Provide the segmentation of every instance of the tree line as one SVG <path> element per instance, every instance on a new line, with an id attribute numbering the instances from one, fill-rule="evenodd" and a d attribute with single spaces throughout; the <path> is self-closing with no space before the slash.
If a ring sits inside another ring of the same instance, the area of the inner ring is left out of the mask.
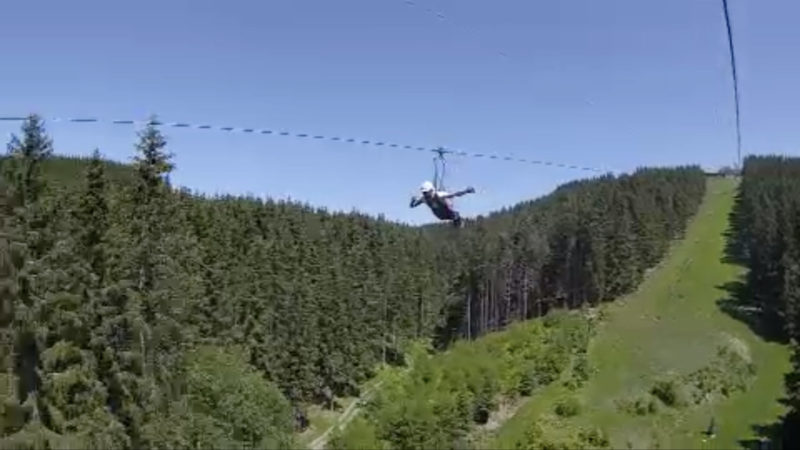
<path id="1" fill-rule="evenodd" d="M 800 158 L 772 155 L 746 157 L 743 165 L 742 178 L 731 219 L 732 226 L 729 232 L 728 256 L 734 261 L 743 264 L 749 269 L 744 283 L 732 289 L 734 298 L 727 307 L 735 315 L 747 321 L 759 332 L 767 338 L 789 343 L 793 352 L 793 369 L 786 377 L 787 401 L 790 410 L 784 419 L 783 434 L 785 448 L 794 448 L 800 441 L 799 427 L 800 423 L 800 347 L 798 343 L 800 335 Z"/>
<path id="2" fill-rule="evenodd" d="M 9 143 L 0 181 L 0 318 L 2 329 L 3 395 L 2 445 L 38 447 L 59 442 L 98 448 L 289 445 L 289 406 L 355 393 L 379 363 L 400 363 L 408 341 L 428 337 L 444 348 L 457 338 L 471 339 L 557 307 L 574 308 L 609 300 L 634 289 L 648 268 L 657 263 L 699 205 L 705 190 L 704 174 L 697 166 L 642 170 L 618 177 L 609 175 L 562 185 L 553 194 L 473 220 L 462 231 L 440 226 L 411 227 L 357 213 L 336 213 L 302 204 L 240 196 L 207 196 L 171 186 L 168 175 L 174 168 L 163 134 L 152 124 L 140 133 L 131 166 L 106 163 L 97 152 L 88 160 L 56 158 L 42 120 L 32 115 Z M 234 398 L 249 420 L 238 420 L 229 408 Z M 247 388 L 230 385 L 232 374 L 247 380 Z M 269 408 L 253 406 L 255 400 L 272 402 Z M 222 360 L 231 367 L 228 373 L 218 367 Z"/>
<path id="3" fill-rule="evenodd" d="M 505 326 L 512 321 L 541 316 L 553 307 L 574 308 L 610 300 L 630 292 L 639 284 L 647 269 L 653 267 L 665 254 L 671 241 L 681 236 L 689 219 L 697 210 L 705 192 L 705 176 L 697 166 L 660 169 L 648 168 L 618 177 L 607 176 L 565 184 L 550 195 L 478 219 L 456 237 L 442 229 L 432 232 L 440 253 L 448 255 L 445 273 L 454 274 L 444 325 L 438 330 L 437 339 L 448 342 L 457 337 L 470 338 Z"/>

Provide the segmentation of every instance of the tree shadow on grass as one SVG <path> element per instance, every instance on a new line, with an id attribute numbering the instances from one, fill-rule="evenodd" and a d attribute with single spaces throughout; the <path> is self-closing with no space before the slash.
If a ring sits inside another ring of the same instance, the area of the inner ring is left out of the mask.
<path id="1" fill-rule="evenodd" d="M 748 285 L 740 280 L 725 283 L 716 287 L 726 292 L 726 296 L 717 300 L 717 306 L 728 315 L 744 323 L 756 334 L 768 342 L 789 343 L 782 328 L 774 326 L 775 318 L 764 312 Z"/>
<path id="2" fill-rule="evenodd" d="M 783 417 L 778 421 L 764 425 L 752 425 L 751 428 L 756 437 L 747 439 L 740 439 L 738 442 L 743 449 L 752 450 L 772 450 L 791 449 L 796 447 L 790 443 L 795 442 L 789 434 L 794 433 L 785 424 L 787 418 Z"/>
<path id="3" fill-rule="evenodd" d="M 751 331 L 766 341 L 787 344 L 788 340 L 779 319 L 774 312 L 764 310 L 761 305 L 772 304 L 759 296 L 748 283 L 746 276 L 741 276 L 738 280 L 725 283 L 716 287 L 728 293 L 725 297 L 717 300 L 718 307 L 729 316 L 746 324 Z M 741 439 L 737 442 L 743 449 L 758 450 L 767 450 L 789 449 L 797 447 L 799 430 L 797 414 L 791 411 L 772 423 L 750 425 L 755 438 Z M 740 190 L 736 195 L 733 208 L 728 218 L 729 227 L 724 233 L 726 244 L 722 262 L 747 268 L 749 255 L 746 243 L 746 228 L 742 213 L 742 194 Z M 785 377 L 785 384 L 790 385 L 798 380 L 793 380 L 794 374 L 790 371 Z M 778 401 L 788 406 L 787 398 Z"/>
<path id="4" fill-rule="evenodd" d="M 787 344 L 788 340 L 780 323 L 780 319 L 774 311 L 765 310 L 762 305 L 778 303 L 762 297 L 770 294 L 766 292 L 756 293 L 749 284 L 746 276 L 742 276 L 738 280 L 725 283 L 716 287 L 728 293 L 725 297 L 717 300 L 718 307 L 728 315 L 744 323 L 756 334 L 766 341 Z M 724 263 L 747 267 L 749 257 L 747 249 L 746 225 L 743 218 L 743 200 L 741 191 L 736 194 L 733 207 L 728 218 L 728 227 L 723 234 L 725 241 L 724 255 L 721 260 Z"/>
<path id="5" fill-rule="evenodd" d="M 717 304 L 723 312 L 744 323 L 757 335 L 765 341 L 787 344 L 788 340 L 780 327 L 774 327 L 775 320 L 767 316 L 753 299 L 755 298 L 745 282 L 740 281 L 732 281 L 717 287 L 729 293 L 726 297 L 718 300 Z M 737 440 L 742 449 L 753 450 L 768 450 L 791 449 L 797 447 L 789 443 L 800 442 L 795 435 L 794 427 L 786 424 L 791 423 L 797 423 L 796 418 L 785 415 L 772 423 L 751 425 L 752 430 L 756 437 Z M 785 374 L 785 383 L 791 383 L 792 372 Z M 779 400 L 780 404 L 788 405 L 787 400 L 784 398 Z"/>
<path id="6" fill-rule="evenodd" d="M 747 258 L 747 250 L 744 237 L 744 220 L 742 217 L 743 199 L 740 191 L 735 197 L 734 205 L 728 216 L 728 227 L 723 233 L 725 241 L 724 255 L 722 259 L 723 263 L 740 265 L 741 266 L 746 266 Z"/>

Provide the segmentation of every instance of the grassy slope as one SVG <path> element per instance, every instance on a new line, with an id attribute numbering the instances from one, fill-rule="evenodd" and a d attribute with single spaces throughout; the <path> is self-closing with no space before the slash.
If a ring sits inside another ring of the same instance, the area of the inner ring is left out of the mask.
<path id="1" fill-rule="evenodd" d="M 771 423 L 783 410 L 778 401 L 783 392 L 783 375 L 789 368 L 789 351 L 781 345 L 765 342 L 745 325 L 720 310 L 716 302 L 729 296 L 720 286 L 737 279 L 744 273 L 742 268 L 721 262 L 728 215 L 732 207 L 735 182 L 730 180 L 710 180 L 707 197 L 689 228 L 685 239 L 676 245 L 662 265 L 655 270 L 634 294 L 605 306 L 607 315 L 590 347 L 589 361 L 595 371 L 586 385 L 578 393 L 584 405 L 583 413 L 572 420 L 580 423 L 600 425 L 608 431 L 613 448 L 644 448 L 658 445 L 662 448 L 737 448 L 740 440 L 755 437 L 752 425 Z M 703 365 L 712 358 L 718 344 L 734 339 L 746 344 L 758 369 L 757 379 L 750 390 L 715 403 L 682 410 L 663 408 L 657 415 L 634 417 L 618 411 L 614 399 L 649 390 L 654 378 L 667 371 L 686 373 Z M 530 401 L 500 429 L 494 448 L 510 448 L 523 432 L 526 426 L 540 414 L 551 409 L 553 401 L 565 388 L 552 386 Z M 710 442 L 703 442 L 702 431 L 706 429 L 712 414 L 716 419 L 717 437 Z"/>

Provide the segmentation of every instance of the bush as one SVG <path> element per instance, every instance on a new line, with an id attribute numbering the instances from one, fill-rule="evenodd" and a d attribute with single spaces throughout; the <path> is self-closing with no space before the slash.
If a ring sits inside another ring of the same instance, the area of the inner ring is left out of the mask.
<path id="1" fill-rule="evenodd" d="M 413 362 L 410 372 L 399 380 L 387 382 L 368 403 L 365 418 L 372 425 L 376 438 L 390 448 L 449 448 L 466 438 L 472 425 L 486 423 L 495 408 L 499 396 L 530 395 L 537 387 L 551 383 L 558 379 L 566 368 L 573 354 L 585 351 L 588 322 L 580 315 L 560 313 L 551 315 L 547 327 L 540 321 L 514 325 L 507 331 L 487 335 L 476 341 L 455 343 L 448 352 L 431 356 L 421 348 L 411 348 L 406 353 Z M 580 413 L 580 406 L 575 399 L 562 406 L 562 414 L 573 415 Z M 336 440 L 336 445 L 345 445 L 346 435 Z"/>
<path id="2" fill-rule="evenodd" d="M 648 394 L 645 394 L 634 399 L 617 400 L 616 403 L 618 409 L 623 412 L 633 415 L 643 416 L 656 413 L 658 410 L 658 401 L 652 396 Z"/>
<path id="3" fill-rule="evenodd" d="M 609 440 L 605 432 L 598 427 L 575 429 L 565 428 L 565 424 L 560 423 L 550 416 L 545 415 L 540 417 L 526 429 L 523 439 L 515 444 L 515 449 L 520 450 L 564 450 L 590 448 L 609 448 Z"/>
<path id="4" fill-rule="evenodd" d="M 227 437 L 246 446 L 265 446 L 275 448 L 284 448 L 289 446 L 291 439 L 292 425 L 292 411 L 290 405 L 277 388 L 246 362 L 244 355 L 232 349 L 213 347 L 201 347 L 190 352 L 186 358 L 185 378 L 190 409 L 196 420 L 198 414 L 209 415 L 209 422 L 215 423 L 227 433 Z"/>
<path id="5" fill-rule="evenodd" d="M 343 431 L 337 430 L 332 436 L 327 445 L 327 450 L 380 450 L 388 448 L 385 443 L 378 438 L 374 426 L 365 419 L 357 415 Z"/>
<path id="6" fill-rule="evenodd" d="M 563 323 L 569 313 L 568 311 L 561 309 L 553 309 L 546 314 L 543 319 L 543 325 L 547 328 L 552 328 Z"/>
<path id="7" fill-rule="evenodd" d="M 245 353 L 236 349 L 210 346 L 201 346 L 186 353 L 180 372 L 173 375 L 184 384 L 180 388 L 186 393 L 181 399 L 165 405 L 150 416 L 140 429 L 139 439 L 142 448 L 291 448 L 293 423 L 291 407 L 278 388 L 264 378 L 261 373 L 248 364 Z M 105 436 L 102 448 L 117 448 L 118 444 L 111 441 L 108 431 L 104 431 Z M 113 423 L 104 424 L 99 422 L 93 425 L 114 431 Z M 90 442 L 79 445 L 71 445 L 72 448 L 91 448 Z M 102 415 L 94 418 L 102 420 Z"/>
<path id="8" fill-rule="evenodd" d="M 634 407 L 636 414 L 642 416 L 656 413 L 658 410 L 657 404 L 658 406 L 657 400 L 651 396 L 647 395 L 636 399 Z"/>
<path id="9" fill-rule="evenodd" d="M 542 427 L 537 421 L 532 423 L 525 431 L 524 435 L 521 441 L 516 442 L 515 446 L 516 450 L 531 450 L 541 448 L 541 443 L 544 438 L 544 431 Z"/>
<path id="10" fill-rule="evenodd" d="M 686 402 L 685 397 L 681 391 L 675 379 L 663 379 L 656 382 L 649 392 L 667 406 L 676 407 L 684 406 Z"/>
<path id="11" fill-rule="evenodd" d="M 711 395 L 718 392 L 724 396 L 729 396 L 735 392 L 745 390 L 754 377 L 757 369 L 745 356 L 733 349 L 723 345 L 718 350 L 717 357 L 705 366 L 686 376 L 685 381 L 692 392 L 692 398 L 695 403 L 700 404 Z"/>
<path id="12" fill-rule="evenodd" d="M 578 399 L 573 396 L 569 396 L 558 401 L 555 406 L 555 413 L 562 417 L 571 417 L 579 414 L 581 410 L 581 405 Z"/>
<path id="13" fill-rule="evenodd" d="M 581 430 L 578 435 L 580 441 L 588 447 L 597 448 L 607 448 L 611 445 L 607 435 L 601 428 L 593 427 L 593 428 Z"/>
<path id="14" fill-rule="evenodd" d="M 585 351 L 583 351 L 578 353 L 573 371 L 576 378 L 581 384 L 589 379 L 589 369 L 587 356 Z"/>
<path id="15" fill-rule="evenodd" d="M 539 381 L 539 377 L 536 369 L 534 365 L 531 365 L 525 369 L 522 376 L 518 390 L 521 395 L 525 396 L 529 396 L 535 390 L 540 386 Z"/>
<path id="16" fill-rule="evenodd" d="M 573 375 L 571 375 L 565 380 L 562 383 L 564 387 L 571 391 L 575 391 L 581 387 L 582 383 Z"/>
<path id="17" fill-rule="evenodd" d="M 658 405 L 657 400 L 651 397 L 648 397 L 647 406 L 647 411 L 648 413 L 653 414 L 657 412 L 658 410 Z"/>
<path id="18" fill-rule="evenodd" d="M 537 381 L 539 385 L 546 385 L 551 383 L 557 379 L 566 365 L 566 356 L 556 351 L 550 351 L 537 358 L 535 368 Z"/>

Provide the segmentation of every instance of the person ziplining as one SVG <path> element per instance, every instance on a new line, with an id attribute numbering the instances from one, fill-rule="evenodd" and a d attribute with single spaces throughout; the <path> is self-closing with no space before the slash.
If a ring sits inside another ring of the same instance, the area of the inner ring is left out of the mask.
<path id="1" fill-rule="evenodd" d="M 421 186 L 421 196 L 413 196 L 409 207 L 414 208 L 425 202 L 436 217 L 440 220 L 451 221 L 454 227 L 460 228 L 463 223 L 460 213 L 453 206 L 451 199 L 475 192 L 474 188 L 468 186 L 466 189 L 452 193 L 446 192 L 443 181 L 445 166 L 443 149 L 437 149 L 438 156 L 434 160 L 434 182 L 424 181 Z M 441 165 L 441 174 L 440 176 L 439 165 Z"/>

